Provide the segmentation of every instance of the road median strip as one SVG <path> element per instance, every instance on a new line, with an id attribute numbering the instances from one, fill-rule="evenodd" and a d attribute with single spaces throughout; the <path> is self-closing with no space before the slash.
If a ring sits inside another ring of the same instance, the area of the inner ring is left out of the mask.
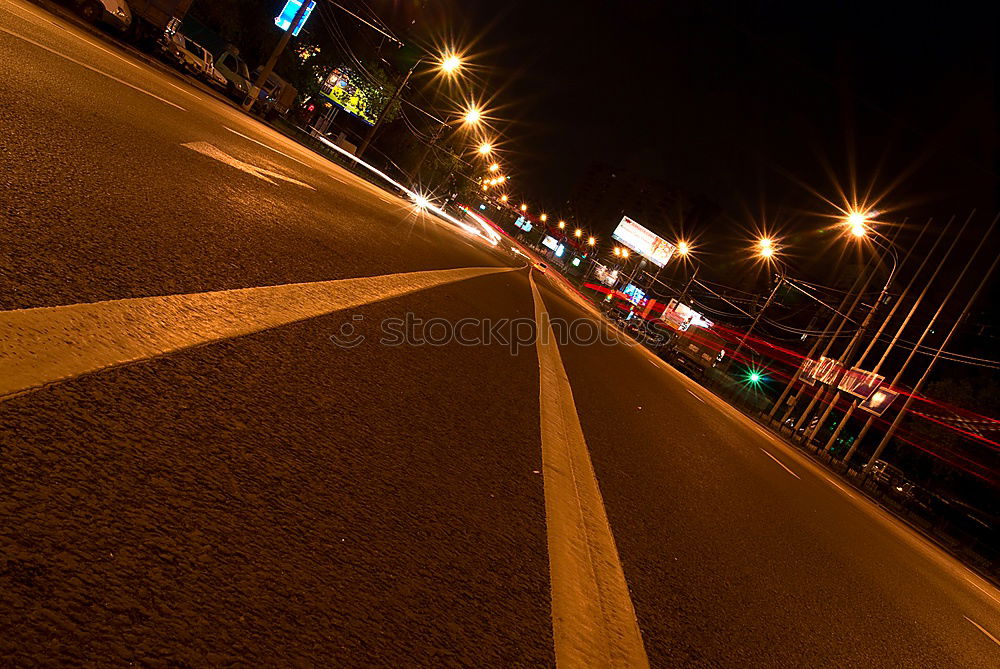
<path id="1" fill-rule="evenodd" d="M 553 631 L 556 665 L 562 667 L 649 667 L 648 660 L 632 602 L 576 409 L 572 391 L 540 293 L 532 277 L 530 281 L 534 301 L 537 326 L 536 347 L 539 361 L 541 434 L 547 537 L 550 565 Z"/>

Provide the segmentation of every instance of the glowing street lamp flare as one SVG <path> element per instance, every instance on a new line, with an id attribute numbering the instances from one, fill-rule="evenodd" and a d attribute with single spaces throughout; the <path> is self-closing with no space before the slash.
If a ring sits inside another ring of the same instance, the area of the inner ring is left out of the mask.
<path id="1" fill-rule="evenodd" d="M 500 167 L 498 163 L 494 163 L 489 166 L 489 170 L 490 172 L 494 172 L 498 171 Z"/>
<path id="2" fill-rule="evenodd" d="M 478 149 L 479 154 L 484 155 L 488 155 L 492 150 L 492 146 L 487 142 L 483 142 Z"/>
<path id="3" fill-rule="evenodd" d="M 591 246 L 595 245 L 596 240 L 595 239 L 592 235 L 588 240 L 588 244 Z"/>
<path id="4" fill-rule="evenodd" d="M 858 238 L 865 237 L 870 230 L 870 223 L 872 215 L 877 215 L 877 212 L 866 211 L 868 212 L 853 211 L 848 214 L 844 220 L 849 229 L 850 234 Z"/>
<path id="5" fill-rule="evenodd" d="M 582 230 L 580 229 L 576 229 L 574 233 L 575 237 L 580 238 L 582 235 Z"/>
<path id="6" fill-rule="evenodd" d="M 761 258 L 768 259 L 772 258 L 775 254 L 774 244 L 772 239 L 765 237 L 758 240 L 758 254 Z"/>
<path id="7" fill-rule="evenodd" d="M 464 121 L 469 124 L 476 125 L 481 119 L 481 112 L 478 107 L 472 106 L 466 112 L 464 116 Z"/>
<path id="8" fill-rule="evenodd" d="M 560 220 L 558 223 L 559 230 L 560 229 L 565 229 L 566 224 L 565 221 Z"/>
<path id="9" fill-rule="evenodd" d="M 677 250 L 680 256 L 687 256 L 690 251 L 690 247 L 688 243 L 684 241 L 679 241 L 677 245 Z"/>
<path id="10" fill-rule="evenodd" d="M 525 204 L 521 204 L 520 208 L 522 212 L 526 212 L 527 210 L 527 205 Z"/>
<path id="11" fill-rule="evenodd" d="M 452 73 L 456 71 L 461 67 L 462 63 L 461 59 L 456 55 L 452 54 L 445 57 L 441 62 L 440 66 L 441 70 L 447 73 Z"/>
<path id="12" fill-rule="evenodd" d="M 617 256 L 621 256 L 621 250 L 619 247 L 615 247 L 614 250 L 614 254 Z"/>
<path id="13" fill-rule="evenodd" d="M 509 198 L 508 197 L 507 195 L 502 195 L 500 199 L 501 199 L 502 202 L 507 202 Z"/>
<path id="14" fill-rule="evenodd" d="M 542 222 L 546 222 L 547 220 L 547 215 L 546 213 L 542 213 L 540 216 L 541 223 Z"/>
<path id="15" fill-rule="evenodd" d="M 629 249 L 623 247 L 622 252 L 623 257 L 628 258 L 630 254 Z"/>

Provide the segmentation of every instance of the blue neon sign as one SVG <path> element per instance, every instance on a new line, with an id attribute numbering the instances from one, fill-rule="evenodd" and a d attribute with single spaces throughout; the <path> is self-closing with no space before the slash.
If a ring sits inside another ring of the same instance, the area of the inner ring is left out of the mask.
<path id="1" fill-rule="evenodd" d="M 291 25 L 291 23 L 302 4 L 302 0 L 287 0 L 286 4 L 279 15 L 275 19 L 275 25 L 282 30 L 287 31 Z M 315 7 L 315 0 L 311 0 L 305 11 L 300 22 L 292 32 L 293 36 L 297 36 L 306 22 Z"/>

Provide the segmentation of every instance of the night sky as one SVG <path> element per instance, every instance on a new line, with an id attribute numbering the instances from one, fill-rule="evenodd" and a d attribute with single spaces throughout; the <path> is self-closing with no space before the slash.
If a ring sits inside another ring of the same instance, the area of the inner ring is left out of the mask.
<path id="1" fill-rule="evenodd" d="M 789 218 L 834 213 L 815 193 L 839 201 L 836 184 L 848 188 L 853 170 L 860 190 L 889 191 L 878 207 L 896 217 L 942 216 L 975 208 L 995 211 L 997 142 L 997 12 L 985 5 L 890 3 L 561 2 L 516 0 L 512 2 L 462 3 L 452 9 L 465 17 L 457 32 L 465 39 L 478 36 L 472 55 L 486 66 L 484 87 L 497 93 L 498 115 L 512 122 L 504 145 L 515 168 L 515 190 L 551 210 L 567 199 L 581 173 L 594 162 L 638 170 L 691 193 L 710 197 L 734 218 Z"/>

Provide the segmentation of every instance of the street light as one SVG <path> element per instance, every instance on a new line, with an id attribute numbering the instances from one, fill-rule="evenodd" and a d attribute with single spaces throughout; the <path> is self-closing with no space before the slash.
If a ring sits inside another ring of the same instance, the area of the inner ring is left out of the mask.
<path id="1" fill-rule="evenodd" d="M 560 220 L 558 224 L 559 229 L 565 229 L 566 224 L 565 221 Z"/>
<path id="2" fill-rule="evenodd" d="M 471 105 L 466 111 L 465 115 L 463 117 L 464 123 L 471 125 L 476 125 L 481 121 L 482 115 L 481 111 L 476 105 Z"/>
<path id="3" fill-rule="evenodd" d="M 588 243 L 590 246 L 594 246 L 596 242 L 596 239 L 592 236 L 588 238 Z"/>
<path id="4" fill-rule="evenodd" d="M 489 171 L 492 172 L 496 172 L 498 171 L 500 167 L 498 163 L 494 163 L 489 166 Z"/>
<path id="5" fill-rule="evenodd" d="M 409 70 L 401 83 L 393 92 L 389 99 L 379 112 L 378 116 L 355 153 L 356 157 L 361 157 L 373 139 L 376 133 L 382 124 L 387 113 L 390 109 L 398 96 L 402 93 L 418 65 L 424 61 L 424 57 L 420 57 Z M 445 55 L 439 62 L 438 69 L 448 74 L 456 72 L 461 65 L 461 59 L 453 54 Z M 465 117 L 466 122 L 474 124 L 480 120 L 481 112 L 477 107 L 471 106 Z M 257 83 L 262 84 L 270 74 L 270 69 L 263 73 Z M 310 4 L 303 1 L 302 6 L 306 7 Z M 256 99 L 255 92 L 252 99 Z"/>
<path id="6" fill-rule="evenodd" d="M 500 197 L 500 200 L 505 203 L 509 200 L 508 196 L 505 194 Z"/>
<path id="7" fill-rule="evenodd" d="M 488 142 L 483 142 L 478 149 L 478 153 L 481 155 L 486 155 L 490 154 L 492 150 L 492 145 Z"/>
<path id="8" fill-rule="evenodd" d="M 582 235 L 582 230 L 578 228 L 578 229 L 575 230 L 574 235 L 575 237 L 580 238 Z"/>
<path id="9" fill-rule="evenodd" d="M 526 212 L 527 210 L 527 205 L 523 203 L 520 206 L 520 208 L 522 212 Z"/>
<path id="10" fill-rule="evenodd" d="M 546 213 L 542 213 L 539 218 L 543 223 L 547 221 L 547 215 Z"/>
<path id="11" fill-rule="evenodd" d="M 690 253 L 690 247 L 688 243 L 684 241 L 679 241 L 677 245 L 677 250 L 679 255 L 685 257 Z"/>
<path id="12" fill-rule="evenodd" d="M 757 252 L 758 256 L 765 259 L 771 259 L 775 253 L 775 248 L 772 238 L 764 237 L 758 240 L 757 247 L 758 251 Z"/>
<path id="13" fill-rule="evenodd" d="M 850 234 L 858 238 L 865 237 L 869 231 L 870 212 L 851 211 L 845 218 L 845 222 L 849 229 Z"/>
<path id="14" fill-rule="evenodd" d="M 450 74 L 458 70 L 462 64 L 461 58 L 454 54 L 446 55 L 441 61 L 440 68 L 443 72 Z"/>

